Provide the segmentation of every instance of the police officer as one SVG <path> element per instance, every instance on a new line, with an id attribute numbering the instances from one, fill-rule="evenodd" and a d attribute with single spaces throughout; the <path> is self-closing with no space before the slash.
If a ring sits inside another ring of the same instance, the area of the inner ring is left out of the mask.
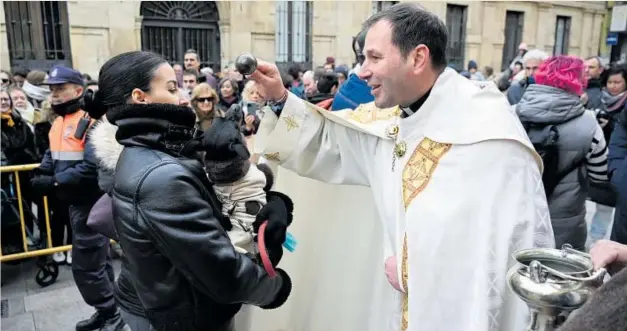
<path id="1" fill-rule="evenodd" d="M 74 279 L 81 294 L 86 303 L 96 308 L 96 312 L 91 318 L 77 323 L 76 331 L 120 331 L 124 326 L 114 299 L 114 273 L 109 257 L 109 240 L 87 226 L 86 222 L 91 208 L 102 194 L 97 184 L 97 162 L 93 153 L 93 147 L 88 141 L 88 130 L 94 122 L 81 107 L 84 85 L 80 72 L 63 66 L 56 66 L 51 69 L 49 77 L 44 83 L 50 85 L 52 109 L 59 117 L 55 120 L 49 133 L 50 145 L 44 156 L 42 163 L 36 172 L 37 176 L 31 180 L 32 188 L 41 194 L 54 194 L 61 200 L 68 203 L 71 224 L 73 232 L 72 245 L 73 258 L 72 269 Z"/>

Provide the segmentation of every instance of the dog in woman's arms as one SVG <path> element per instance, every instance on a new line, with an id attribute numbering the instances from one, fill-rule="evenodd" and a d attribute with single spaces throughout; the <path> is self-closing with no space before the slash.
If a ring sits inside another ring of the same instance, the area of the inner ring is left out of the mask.
<path id="1" fill-rule="evenodd" d="M 254 164 L 250 162 L 250 153 L 248 149 L 241 129 L 243 122 L 243 113 L 239 105 L 232 105 L 223 117 L 215 118 L 210 128 L 203 133 L 202 144 L 202 149 L 205 153 L 205 169 L 209 179 L 214 185 L 214 189 L 218 198 L 222 204 L 222 212 L 230 221 L 230 228 L 225 228 L 237 252 L 246 254 L 250 253 L 254 254 L 256 234 L 260 224 L 259 216 L 265 217 L 269 214 L 278 221 L 268 225 L 266 232 L 266 242 L 271 260 L 276 266 L 282 255 L 282 249 L 281 245 L 285 239 L 285 232 L 291 221 L 291 215 L 293 208 L 291 200 L 283 194 L 270 191 L 274 181 L 274 176 L 270 168 L 264 164 Z"/>

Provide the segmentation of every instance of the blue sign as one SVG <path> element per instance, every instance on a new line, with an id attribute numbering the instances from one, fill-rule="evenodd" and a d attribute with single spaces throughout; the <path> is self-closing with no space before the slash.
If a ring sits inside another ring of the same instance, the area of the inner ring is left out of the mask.
<path id="1" fill-rule="evenodd" d="M 606 44 L 609 45 L 613 46 L 618 44 L 618 34 L 616 33 L 608 33 L 608 34 L 606 38 Z"/>

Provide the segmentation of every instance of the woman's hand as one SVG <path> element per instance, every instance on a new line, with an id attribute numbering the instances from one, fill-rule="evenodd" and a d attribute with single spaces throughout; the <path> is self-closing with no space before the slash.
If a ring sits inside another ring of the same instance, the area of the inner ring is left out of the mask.
<path id="1" fill-rule="evenodd" d="M 265 232 L 265 243 L 267 247 L 271 249 L 282 246 L 285 241 L 287 228 L 291 223 L 293 218 L 293 202 L 288 196 L 282 193 L 274 191 L 269 191 L 267 194 L 267 203 L 259 212 L 253 225 L 254 232 L 257 233 L 263 222 L 268 221 Z"/>
<path id="2" fill-rule="evenodd" d="M 583 105 L 586 105 L 588 101 L 588 97 L 587 93 L 583 93 L 580 97 L 580 100 Z"/>
<path id="3" fill-rule="evenodd" d="M 627 263 L 627 246 L 613 241 L 607 240 L 600 240 L 591 248 L 590 253 L 594 268 L 596 270 L 607 267 L 614 263 L 620 264 Z"/>
<path id="4" fill-rule="evenodd" d="M 246 127 L 246 128 L 248 131 L 252 131 L 254 130 L 254 126 L 255 116 L 251 115 L 246 115 L 245 119 L 244 119 Z"/>

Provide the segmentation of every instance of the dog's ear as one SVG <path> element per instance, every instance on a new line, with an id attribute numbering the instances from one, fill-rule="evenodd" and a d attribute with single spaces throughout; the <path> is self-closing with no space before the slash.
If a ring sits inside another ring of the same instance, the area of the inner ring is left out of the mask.
<path id="1" fill-rule="evenodd" d="M 271 190 L 274 184 L 274 175 L 271 169 L 268 165 L 264 163 L 259 163 L 261 164 L 257 164 L 257 168 L 265 175 L 266 179 L 266 184 L 263 191 L 267 192 Z"/>
<path id="2" fill-rule="evenodd" d="M 232 104 L 225 114 L 225 119 L 236 122 L 238 125 L 242 123 L 243 119 L 243 112 L 241 106 L 238 104 Z"/>

